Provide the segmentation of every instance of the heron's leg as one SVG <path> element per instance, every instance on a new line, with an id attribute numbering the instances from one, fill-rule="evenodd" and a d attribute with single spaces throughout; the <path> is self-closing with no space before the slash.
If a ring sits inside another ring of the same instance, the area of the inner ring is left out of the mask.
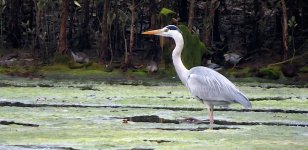
<path id="1" fill-rule="evenodd" d="M 210 125 L 213 125 L 214 123 L 213 111 L 213 107 L 210 108 L 210 114 L 209 115 L 210 119 L 209 117 L 210 123 Z"/>
<path id="2" fill-rule="evenodd" d="M 213 125 L 214 123 L 213 112 L 214 106 L 212 105 L 208 105 L 208 113 L 210 125 Z"/>
<path id="3" fill-rule="evenodd" d="M 236 65 L 235 63 L 232 68 L 233 70 L 236 66 Z"/>

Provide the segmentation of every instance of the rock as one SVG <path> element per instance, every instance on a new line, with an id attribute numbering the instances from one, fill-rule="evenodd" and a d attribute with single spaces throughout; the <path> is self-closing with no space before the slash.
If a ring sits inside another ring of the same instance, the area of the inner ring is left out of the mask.
<path id="1" fill-rule="evenodd" d="M 15 60 L 18 56 L 18 53 L 12 53 L 5 55 L 3 58 L 3 60 L 9 60 L 15 58 Z"/>
<path id="2" fill-rule="evenodd" d="M 0 60 L 0 65 L 3 67 L 10 67 L 16 65 L 17 59 L 16 58 L 12 58 L 8 60 L 4 59 L 6 60 Z"/>
<path id="3" fill-rule="evenodd" d="M 299 66 L 298 66 L 294 64 L 286 64 L 282 66 L 281 70 L 284 75 L 284 76 L 289 77 L 295 77 L 297 74 L 299 70 Z"/>

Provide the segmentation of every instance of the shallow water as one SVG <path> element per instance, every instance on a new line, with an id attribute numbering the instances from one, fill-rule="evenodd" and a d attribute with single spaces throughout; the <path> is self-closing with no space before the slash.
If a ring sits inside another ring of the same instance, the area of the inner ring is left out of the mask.
<path id="1" fill-rule="evenodd" d="M 183 85 L 178 82 L 174 83 L 135 81 L 120 81 L 112 82 L 108 81 L 54 80 L 41 79 L 31 80 L 20 78 L 5 77 L 0 79 L 0 149 L 304 149 L 308 147 L 308 88 L 300 88 L 290 85 L 259 83 L 236 83 L 252 102 L 253 106 L 252 110 L 244 110 L 237 104 L 232 105 L 228 108 L 217 108 L 214 113 L 215 125 L 209 126 L 207 118 L 207 111 L 203 105 L 192 97 Z"/>

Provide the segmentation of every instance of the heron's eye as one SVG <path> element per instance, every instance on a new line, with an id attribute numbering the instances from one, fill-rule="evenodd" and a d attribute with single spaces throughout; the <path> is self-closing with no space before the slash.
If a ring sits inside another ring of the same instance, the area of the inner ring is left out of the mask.
<path id="1" fill-rule="evenodd" d="M 167 27 L 164 31 L 164 32 L 168 32 L 169 30 Z"/>

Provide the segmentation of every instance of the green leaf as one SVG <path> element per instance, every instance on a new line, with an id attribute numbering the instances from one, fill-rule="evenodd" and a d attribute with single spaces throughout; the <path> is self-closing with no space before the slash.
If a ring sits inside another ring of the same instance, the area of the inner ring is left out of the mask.
<path id="1" fill-rule="evenodd" d="M 173 11 L 167 8 L 162 8 L 162 9 L 159 14 L 165 16 L 174 15 L 177 14 Z"/>

